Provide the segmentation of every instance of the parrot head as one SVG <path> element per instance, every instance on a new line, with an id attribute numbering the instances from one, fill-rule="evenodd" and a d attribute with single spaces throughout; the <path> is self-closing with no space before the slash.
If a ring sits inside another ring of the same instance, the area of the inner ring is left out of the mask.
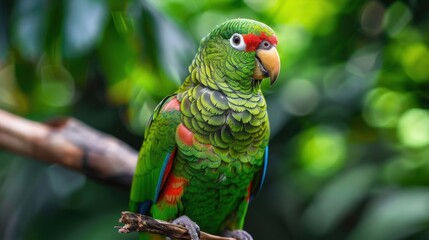
<path id="1" fill-rule="evenodd" d="M 260 22 L 248 19 L 234 19 L 225 22 L 218 26 L 202 40 L 199 52 L 203 59 L 216 66 L 208 68 L 213 71 L 218 71 L 218 69 L 232 81 L 239 82 L 240 85 L 254 85 L 264 79 L 269 77 L 271 85 L 276 81 L 279 74 L 280 66 L 280 61 L 277 49 L 277 38 L 273 30 L 268 26 Z"/>

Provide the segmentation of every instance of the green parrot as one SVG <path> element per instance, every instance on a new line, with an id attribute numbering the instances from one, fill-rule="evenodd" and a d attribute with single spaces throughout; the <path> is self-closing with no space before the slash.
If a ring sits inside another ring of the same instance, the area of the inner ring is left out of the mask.
<path id="1" fill-rule="evenodd" d="M 227 21 L 216 27 L 202 40 L 198 51 L 189 68 L 189 73 L 184 82 L 175 93 L 163 99 L 156 109 L 147 125 L 132 185 L 129 210 L 182 225 L 186 227 L 193 240 L 199 239 L 199 231 L 242 239 L 252 239 L 251 235 L 242 229 L 249 202 L 261 188 L 267 167 L 269 131 L 269 123 L 266 108 L 266 103 L 260 88 L 262 79 L 270 77 L 271 85 L 277 80 L 280 67 L 280 59 L 276 49 L 277 39 L 273 30 L 265 24 L 250 19 L 236 19 Z M 141 239 L 148 239 L 148 234 L 141 234 Z"/>

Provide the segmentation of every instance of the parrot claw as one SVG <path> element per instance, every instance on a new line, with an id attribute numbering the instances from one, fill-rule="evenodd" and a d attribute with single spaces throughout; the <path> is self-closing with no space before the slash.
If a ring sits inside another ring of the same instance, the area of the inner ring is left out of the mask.
<path id="1" fill-rule="evenodd" d="M 224 234 L 225 237 L 230 237 L 234 238 L 238 240 L 253 240 L 252 236 L 250 234 L 243 230 L 234 230 L 232 231 L 226 231 Z"/>
<path id="2" fill-rule="evenodd" d="M 193 221 L 188 217 L 185 215 L 182 216 L 172 221 L 174 222 L 171 223 L 184 226 L 188 231 L 189 235 L 190 235 L 192 240 L 199 240 L 200 238 L 200 227 Z"/>

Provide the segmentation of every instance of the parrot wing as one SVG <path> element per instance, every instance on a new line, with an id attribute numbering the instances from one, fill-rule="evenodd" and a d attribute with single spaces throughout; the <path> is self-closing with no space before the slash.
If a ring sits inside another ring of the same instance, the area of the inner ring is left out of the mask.
<path id="1" fill-rule="evenodd" d="M 175 95 L 170 95 L 163 99 L 157 107 L 147 125 L 144 136 L 144 141 L 140 153 L 131 189 L 130 204 L 130 210 L 134 212 L 138 212 L 142 214 L 146 214 L 153 203 L 157 201 L 160 190 L 168 175 L 175 157 L 176 147 L 175 135 L 177 127 L 180 123 L 180 104 Z"/>

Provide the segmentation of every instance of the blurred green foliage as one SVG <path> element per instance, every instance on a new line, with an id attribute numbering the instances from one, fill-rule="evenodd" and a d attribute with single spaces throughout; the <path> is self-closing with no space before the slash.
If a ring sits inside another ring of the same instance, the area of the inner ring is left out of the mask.
<path id="1" fill-rule="evenodd" d="M 173 0 L 121 1 L 81 0 L 5 0 L 0 3 L 0 107 L 28 118 L 42 121 L 61 115 L 71 115 L 138 148 L 141 143 L 145 123 L 159 100 L 176 89 L 184 78 L 200 39 L 216 25 L 228 19 L 239 17 L 255 19 L 267 23 L 277 32 L 282 66 L 280 78 L 274 87 L 263 86 L 268 105 L 272 132 L 268 178 L 262 192 L 250 207 L 246 227 L 256 239 L 428 239 L 429 233 L 429 2 L 421 0 L 346 1 L 342 0 L 245 0 L 197 1 Z M 0 239 L 123 239 L 137 236 L 120 236 L 113 228 L 120 212 L 127 207 L 128 192 L 101 185 L 58 166 L 48 166 L 0 151 Z"/>

